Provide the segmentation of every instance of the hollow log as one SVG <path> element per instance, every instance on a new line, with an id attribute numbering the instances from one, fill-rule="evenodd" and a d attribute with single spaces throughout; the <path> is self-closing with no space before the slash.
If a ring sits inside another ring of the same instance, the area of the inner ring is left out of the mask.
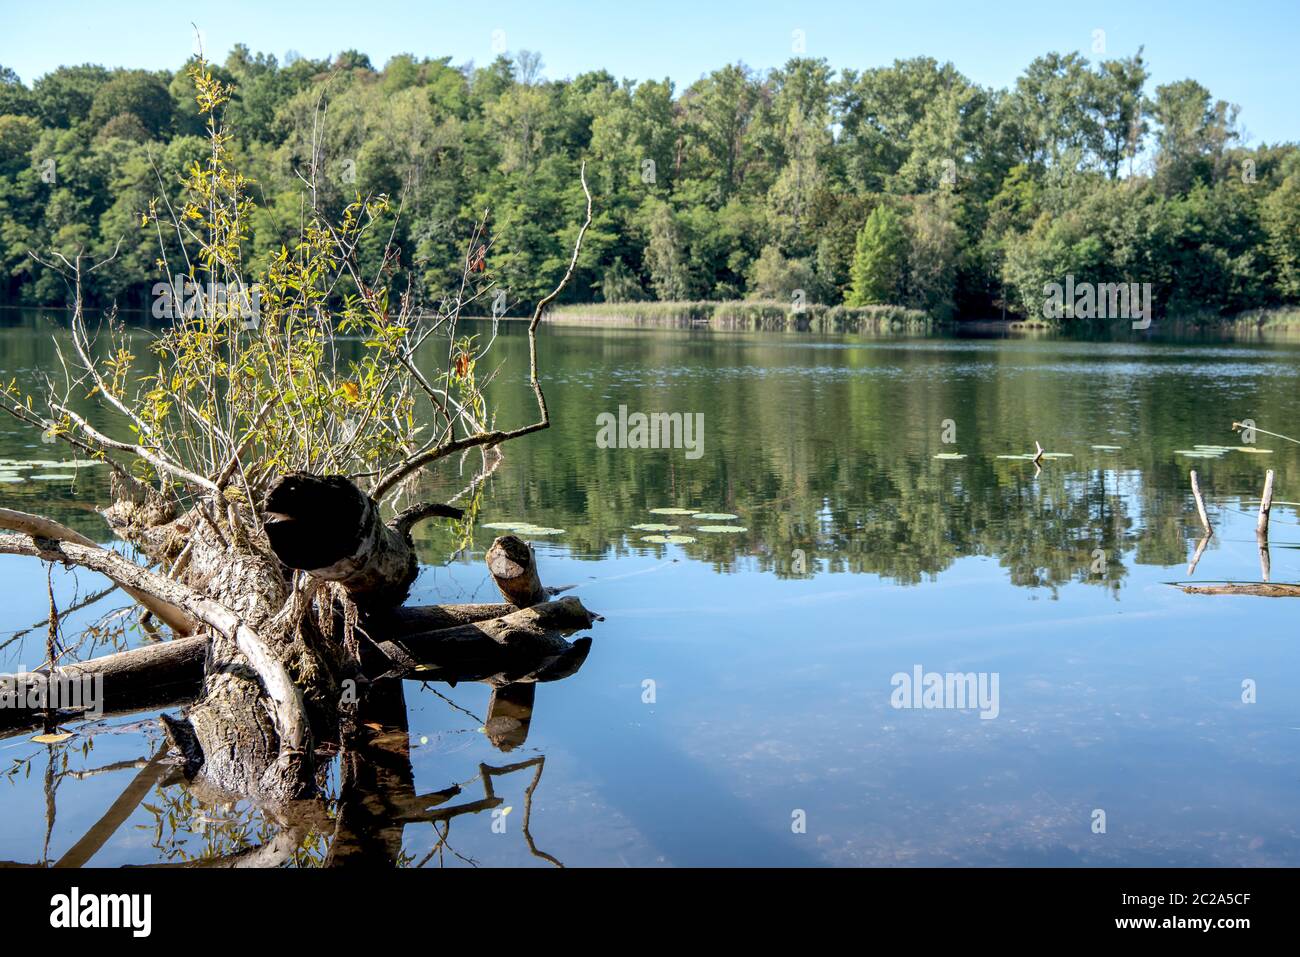
<path id="1" fill-rule="evenodd" d="M 541 584 L 532 547 L 512 534 L 496 538 L 486 555 L 487 564 L 499 590 L 508 602 L 520 608 L 526 608 L 546 601 L 548 597 L 547 591 Z"/>
<path id="2" fill-rule="evenodd" d="M 347 677 L 489 682 L 494 687 L 556 680 L 576 672 L 590 652 L 590 638 L 565 639 L 599 619 L 573 597 L 547 602 L 552 590 L 541 587 L 532 550 L 516 538 L 494 543 L 495 577 L 511 603 L 401 609 L 418 567 L 409 529 L 430 516 L 455 518 L 459 511 L 447 506 L 416 505 L 385 525 L 377 504 L 344 478 L 292 474 L 274 483 L 259 516 L 233 502 L 199 501 L 185 514 L 157 526 L 151 515 L 121 526 L 152 535 L 168 575 L 136 565 L 118 552 L 79 540 L 52 525 L 30 525 L 31 516 L 10 513 L 7 525 L 19 534 L 0 535 L 0 551 L 93 569 L 152 605 L 169 609 L 201 630 L 193 637 L 60 668 L 60 676 L 109 676 L 100 705 L 108 713 L 171 707 L 192 699 L 181 715 L 163 715 L 168 742 L 184 759 L 183 775 L 194 785 L 272 805 L 316 796 L 320 781 L 316 747 L 338 742 L 348 723 L 340 688 Z M 0 735 L 85 715 L 11 709 L 0 717 Z M 359 617 L 312 588 L 302 589 L 286 569 L 302 570 L 317 581 L 338 583 L 354 600 Z M 258 542 L 259 518 L 266 537 Z"/>
<path id="3" fill-rule="evenodd" d="M 406 534 L 383 523 L 378 504 L 343 476 L 318 476 L 292 472 L 280 478 L 267 493 L 263 519 L 273 553 L 288 568 L 306 571 L 312 578 L 341 584 L 361 606 L 396 606 L 404 600 L 419 569 L 407 525 Z"/>

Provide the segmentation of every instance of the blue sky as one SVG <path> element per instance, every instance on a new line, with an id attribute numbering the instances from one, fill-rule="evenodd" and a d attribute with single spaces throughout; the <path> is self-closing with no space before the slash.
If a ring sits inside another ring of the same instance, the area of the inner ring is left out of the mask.
<path id="1" fill-rule="evenodd" d="M 14 68 L 27 83 L 61 63 L 99 62 L 109 66 L 176 68 L 191 52 L 194 19 L 204 32 L 206 49 L 220 60 L 236 41 L 281 57 L 289 49 L 317 57 L 352 47 L 367 53 L 378 66 L 396 52 L 484 62 L 493 58 L 493 31 L 509 50 L 529 49 L 542 53 L 546 77 L 559 78 L 602 67 L 622 78 L 671 78 L 682 86 L 724 63 L 740 60 L 758 69 L 780 65 L 791 55 L 794 31 L 803 30 L 807 55 L 827 58 L 835 67 L 864 68 L 919 54 L 951 61 L 970 78 L 985 85 L 1007 86 L 1033 57 L 1050 50 L 1078 50 L 1093 58 L 1094 31 L 1104 31 L 1105 56 L 1127 56 L 1143 45 L 1155 84 L 1193 76 L 1216 96 L 1242 105 L 1241 121 L 1251 141 L 1300 140 L 1300 2 L 1273 0 L 1239 4 L 1193 0 L 1178 2 L 996 3 L 908 0 L 841 2 L 680 2 L 676 0 L 607 0 L 603 2 L 465 2 L 226 0 L 209 8 L 222 11 L 204 21 L 200 5 L 136 0 L 0 0 L 0 63 Z"/>

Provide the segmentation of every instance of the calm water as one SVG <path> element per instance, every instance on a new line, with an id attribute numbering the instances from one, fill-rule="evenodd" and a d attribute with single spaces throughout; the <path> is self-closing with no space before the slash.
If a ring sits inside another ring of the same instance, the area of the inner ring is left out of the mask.
<path id="1" fill-rule="evenodd" d="M 484 686 L 405 686 L 415 792 L 463 786 L 452 805 L 482 798 L 481 770 L 545 758 L 531 801 L 530 834 L 538 850 L 567 865 L 862 864 L 1300 865 L 1300 601 L 1186 595 L 1165 583 L 1183 579 L 1199 534 L 1186 471 L 1199 470 L 1217 532 L 1195 572 L 1196 581 L 1259 579 L 1252 509 L 1270 467 L 1282 502 L 1300 501 L 1300 446 L 1260 435 L 1254 449 L 1200 460 L 1175 454 L 1197 444 L 1239 446 L 1234 418 L 1280 432 L 1300 431 L 1300 351 L 1290 345 L 951 338 L 899 339 L 555 327 L 545 334 L 541 354 L 555 427 L 510 446 L 483 499 L 480 522 L 527 521 L 564 530 L 535 540 L 545 582 L 575 585 L 585 604 L 606 616 L 584 668 L 570 680 L 539 686 L 527 743 L 503 755 L 481 730 L 489 692 Z M 18 736 L 0 742 L 0 861 L 56 862 L 102 818 L 159 744 L 148 714 L 114 719 L 51 747 Z M 137 864 L 225 853 L 269 841 L 277 826 L 246 806 L 208 807 L 166 777 L 89 859 L 95 865 Z M 552 865 L 531 851 L 521 827 L 538 762 L 491 778 L 509 812 L 495 830 L 488 812 L 455 816 L 442 848 L 425 866 Z M 41 464 L 0 485 L 4 505 L 51 513 L 104 540 L 104 526 L 89 507 L 107 501 L 105 475 Z M 483 528 L 460 554 L 430 522 L 414 602 L 493 600 L 482 557 L 496 532 Z M 704 451 L 598 449 L 595 417 L 622 405 L 633 411 L 704 412 Z M 45 571 L 34 561 L 0 556 L 4 614 L 0 669 L 41 663 L 44 630 L 13 642 L 11 633 L 45 617 Z M 998 711 L 892 708 L 892 676 L 915 669 L 997 675 Z M 0 377 L 27 380 L 54 360 L 46 327 L 11 313 L 0 330 Z M 494 399 L 502 426 L 529 419 L 523 335 L 506 329 L 491 353 L 507 363 Z M 1272 581 L 1300 581 L 1296 508 L 1274 506 Z M 67 456 L 0 421 L 0 459 L 53 461 Z M 401 860 L 421 864 L 441 837 L 429 823 L 405 826 Z M 696 543 L 646 544 L 636 523 L 677 523 Z M 61 604 L 98 587 L 92 574 L 54 573 Z M 650 514 L 658 506 L 736 514 L 731 523 Z M 304 842 L 297 862 L 316 863 L 328 852 L 329 834 Z M 1071 454 L 1043 464 L 997 457 L 1034 449 Z M 116 607 L 111 597 L 76 618 L 91 624 Z M 700 523 L 743 525 L 742 533 L 693 532 Z M 430 489 L 445 492 L 465 483 L 444 475 Z M 1255 682 L 1257 701 L 1243 703 L 1244 681 Z M 1105 812 L 1105 834 L 1092 832 L 1097 809 Z"/>

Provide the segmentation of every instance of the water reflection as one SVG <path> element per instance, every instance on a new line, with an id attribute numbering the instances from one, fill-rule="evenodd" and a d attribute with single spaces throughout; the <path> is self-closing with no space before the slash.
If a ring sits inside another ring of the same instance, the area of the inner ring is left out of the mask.
<path id="1" fill-rule="evenodd" d="M 142 864 L 218 860 L 299 865 L 637 864 L 1300 864 L 1295 825 L 1300 676 L 1293 607 L 1284 600 L 1187 596 L 1163 583 L 1262 577 L 1253 513 L 1268 468 L 1277 476 L 1268 572 L 1271 582 L 1299 581 L 1297 447 L 1270 439 L 1208 459 L 1179 454 L 1201 444 L 1241 445 L 1230 424 L 1245 417 L 1283 432 L 1300 418 L 1300 353 L 1293 342 L 1083 342 L 1057 338 L 884 340 L 645 330 L 551 329 L 541 342 L 554 428 L 514 444 L 486 486 L 474 538 L 463 546 L 431 525 L 418 529 L 425 566 L 412 601 L 476 601 L 490 596 L 481 555 L 496 533 L 482 523 L 527 522 L 557 530 L 534 539 L 549 581 L 569 583 L 608 619 L 590 659 L 572 679 L 540 689 L 407 684 L 336 758 L 326 813 L 294 822 L 210 800 L 174 784 L 169 768 L 89 862 Z M 56 746 L 0 741 L 0 769 L 20 759 L 3 801 L 0 858 L 52 865 L 89 834 L 156 753 L 153 724 L 115 718 L 108 729 Z M 995 722 L 956 712 L 896 712 L 889 707 L 889 676 L 921 664 L 929 671 L 999 671 L 1003 709 Z M 706 454 L 598 449 L 596 416 L 619 408 L 704 412 Z M 66 481 L 35 480 L 41 465 L 0 486 L 5 505 L 44 511 L 100 539 L 107 478 L 92 466 Z M 36 626 L 27 636 L 0 635 L 4 666 L 41 660 L 44 570 L 6 562 L 7 631 Z M 526 419 L 522 337 L 505 327 L 495 347 L 498 422 Z M 29 327 L 0 329 L 0 369 L 21 379 L 53 361 L 49 343 Z M 48 448 L 0 423 L 0 459 L 45 460 Z M 734 514 L 744 533 L 698 533 L 695 512 Z M 1216 534 L 1205 542 L 1187 476 L 1196 467 Z M 675 525 L 695 543 L 654 545 L 637 524 Z M 1107 807 L 1114 827 L 1103 840 L 1089 832 L 1090 812 Z M 111 595 L 74 617 L 79 630 L 119 603 Z M 430 499 L 465 482 L 450 474 L 422 489 Z M 1027 462 L 1035 443 L 1072 457 Z M 1240 700 L 1243 679 L 1260 682 L 1258 704 Z M 60 607 L 74 603 L 71 582 L 55 577 Z M 808 834 L 790 832 L 792 810 L 807 812 Z M 504 835 L 493 832 L 493 812 L 510 807 Z M 642 699 L 646 679 L 657 682 L 658 702 Z M 131 629 L 124 644 L 150 640 Z"/>
<path id="2" fill-rule="evenodd" d="M 162 867 L 417 867 L 445 865 L 447 854 L 473 866 L 479 863 L 457 851 L 452 839 L 452 823 L 465 815 L 489 815 L 494 832 L 506 833 L 506 818 L 514 810 L 496 790 L 499 780 L 520 774 L 525 781 L 519 830 L 531 856 L 561 868 L 560 859 L 538 847 L 532 833 L 533 798 L 543 778 L 545 754 L 502 764 L 479 763 L 475 777 L 431 792 L 418 792 L 411 757 L 411 737 L 403 681 L 390 679 L 372 684 L 357 715 L 357 723 L 333 765 L 327 799 L 269 811 L 186 781 L 179 764 L 160 743 L 150 756 L 80 770 L 70 769 L 68 752 L 54 744 L 42 749 L 45 828 L 41 855 L 32 862 L 0 861 L 0 867 L 80 867 L 88 864 L 142 808 L 147 822 L 133 825 L 152 833 L 151 845 Z M 101 817 L 61 855 L 52 858 L 49 843 L 58 817 L 59 791 L 62 784 L 125 771 L 136 772 Z M 495 747 L 504 754 L 524 745 L 532 718 L 535 684 L 494 687 L 484 730 Z M 410 852 L 407 828 L 430 824 L 436 839 L 422 857 Z M 37 752 L 9 767 L 10 776 L 28 775 L 42 763 Z M 81 738 L 82 757 L 90 754 L 93 731 Z M 152 744 L 160 737 L 137 723 L 137 727 Z"/>

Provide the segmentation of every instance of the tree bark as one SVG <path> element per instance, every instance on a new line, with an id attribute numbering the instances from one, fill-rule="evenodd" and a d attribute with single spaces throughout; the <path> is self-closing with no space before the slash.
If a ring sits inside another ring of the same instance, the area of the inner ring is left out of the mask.
<path id="1" fill-rule="evenodd" d="M 496 688 L 560 679 L 580 668 L 591 646 L 589 637 L 570 642 L 564 637 L 599 620 L 574 597 L 547 602 L 550 591 L 542 587 L 531 548 L 512 536 L 496 540 L 487 560 L 509 603 L 401 608 L 418 566 L 409 529 L 424 518 L 459 514 L 448 506 L 416 505 L 385 525 L 375 502 L 342 477 L 285 476 L 271 488 L 262 514 L 267 538 L 255 538 L 256 517 L 235 503 L 200 502 L 178 517 L 162 502 L 114 511 L 114 529 L 136 541 L 170 570 L 160 575 L 52 523 L 19 513 L 0 517 L 20 534 L 0 535 L 0 551 L 88 567 L 105 575 L 151 608 L 166 609 L 174 622 L 200 630 L 196 636 L 59 668 L 62 677 L 104 675 L 104 710 L 168 707 L 193 696 L 197 700 L 179 717 L 163 716 L 169 742 L 184 757 L 186 776 L 213 790 L 275 804 L 317 794 L 316 745 L 337 742 L 346 710 L 339 691 L 347 677 L 489 682 Z M 45 712 L 11 710 L 0 715 L 0 735 L 46 723 Z M 333 592 L 294 578 L 285 569 L 302 570 L 316 583 L 336 583 L 352 601 L 339 604 Z M 503 743 L 526 734 L 526 721 L 503 731 Z"/>
<path id="2" fill-rule="evenodd" d="M 208 640 L 204 635 L 153 644 L 49 670 L 16 674 L 7 679 L 16 687 L 20 684 L 30 687 L 34 681 L 69 683 L 76 681 L 102 681 L 102 700 L 98 703 L 104 715 L 131 713 L 150 708 L 172 707 L 194 699 L 202 685 Z M 46 718 L 44 710 L 15 707 L 0 708 L 0 736 L 43 727 Z M 80 720 L 88 716 L 84 712 L 65 711 L 55 714 L 56 721 Z"/>
<path id="3" fill-rule="evenodd" d="M 487 554 L 487 563 L 499 590 L 508 602 L 520 608 L 526 608 L 546 601 L 548 596 L 540 581 L 536 565 L 535 554 L 531 546 L 515 536 L 509 535 L 496 538 Z"/>
<path id="4" fill-rule="evenodd" d="M 419 569 L 410 536 L 387 526 L 381 519 L 379 506 L 345 477 L 291 473 L 280 478 L 271 488 L 266 498 L 264 520 L 273 553 L 289 568 L 306 571 L 311 577 L 340 584 L 360 606 L 393 606 L 403 602 Z"/>

